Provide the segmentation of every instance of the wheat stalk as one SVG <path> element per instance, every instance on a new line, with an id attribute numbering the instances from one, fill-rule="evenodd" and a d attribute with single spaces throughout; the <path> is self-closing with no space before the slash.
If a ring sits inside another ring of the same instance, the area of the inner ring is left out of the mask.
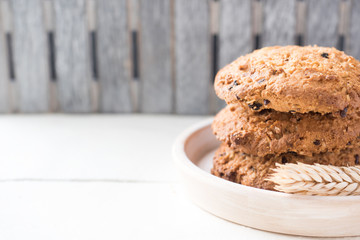
<path id="1" fill-rule="evenodd" d="M 333 196 L 360 195 L 360 166 L 344 167 L 338 167 L 330 165 L 322 165 L 318 164 L 312 165 L 300 163 L 295 164 L 276 164 L 274 172 L 267 180 L 276 183 L 275 189 L 281 192 L 297 194 L 310 195 Z"/>

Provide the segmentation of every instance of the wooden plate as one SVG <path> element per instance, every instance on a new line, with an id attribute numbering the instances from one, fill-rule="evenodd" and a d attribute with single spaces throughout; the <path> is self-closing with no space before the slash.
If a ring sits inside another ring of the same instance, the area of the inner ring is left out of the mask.
<path id="1" fill-rule="evenodd" d="M 319 196 L 306 196 L 294 195 L 248 187 L 228 181 L 211 175 L 209 171 L 212 159 L 212 153 L 220 145 L 213 135 L 210 126 L 212 118 L 192 127 L 179 136 L 173 146 L 173 155 L 184 186 L 191 200 L 200 207 L 213 214 L 224 219 L 246 226 L 268 231 L 295 235 L 327 237 L 354 236 L 360 236 L 359 222 L 360 218 L 360 196 L 327 197 Z"/>

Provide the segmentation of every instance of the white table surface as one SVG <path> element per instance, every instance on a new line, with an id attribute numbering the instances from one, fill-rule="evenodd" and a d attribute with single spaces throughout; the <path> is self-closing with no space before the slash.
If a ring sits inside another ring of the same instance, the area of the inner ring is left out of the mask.
<path id="1" fill-rule="evenodd" d="M 172 163 L 171 146 L 177 135 L 188 126 L 205 118 L 203 117 L 157 116 L 143 115 L 16 115 L 12 116 L 6 115 L 0 117 L 0 144 L 1 148 L 0 167 L 0 239 L 34 239 L 38 240 L 61 239 L 167 239 L 227 239 L 311 239 L 277 234 L 256 230 L 231 223 L 216 217 L 200 209 L 189 201 L 183 193 L 180 185 L 176 180 L 175 170 Z"/>

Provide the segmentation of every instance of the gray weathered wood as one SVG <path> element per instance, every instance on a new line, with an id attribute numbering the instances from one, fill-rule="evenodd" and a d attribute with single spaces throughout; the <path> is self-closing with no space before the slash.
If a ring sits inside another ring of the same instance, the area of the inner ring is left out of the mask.
<path id="1" fill-rule="evenodd" d="M 5 37 L 4 14 L 0 14 L 0 113 L 8 113 L 11 109 L 10 110 L 9 82 L 9 76 L 7 59 L 7 55 L 6 42 Z M 5 9 L 1 9 L 1 13 L 5 13 L 4 12 Z M 0 6 L 3 7 L 4 5 Z"/>
<path id="2" fill-rule="evenodd" d="M 248 53 L 252 51 L 252 40 L 251 17 L 251 0 L 223 0 L 220 1 L 219 26 L 219 68 L 221 68 L 228 64 L 240 56 Z M 216 104 L 217 104 L 217 110 L 218 110 L 225 106 L 225 102 L 219 99 Z"/>
<path id="3" fill-rule="evenodd" d="M 56 60 L 56 64 L 58 81 L 59 99 L 60 108 L 65 112 L 91 112 L 91 87 L 89 45 L 86 16 L 86 0 L 57 0 L 54 1 L 55 19 L 55 38 Z"/>
<path id="4" fill-rule="evenodd" d="M 320 46 L 332 46 L 336 47 L 337 42 L 338 38 L 338 34 L 339 8 L 340 0 L 307 0 L 308 6 L 307 30 L 306 43 L 312 45 L 316 44 Z"/>
<path id="5" fill-rule="evenodd" d="M 141 102 L 141 111 L 148 113 L 169 113 L 172 111 L 173 103 L 172 66 L 171 51 L 171 5 L 169 0 L 154 0 L 150 1 L 146 0 L 142 0 L 140 3 L 140 58 Z"/>
<path id="6" fill-rule="evenodd" d="M 252 51 L 251 23 L 251 0 L 222 0 L 220 3 L 220 14 L 219 45 L 219 66 L 222 67 L 231 62 L 240 56 Z"/>
<path id="7" fill-rule="evenodd" d="M 296 23 L 296 0 L 263 0 L 263 25 L 262 46 L 285 45 L 292 45 L 295 43 Z"/>
<path id="8" fill-rule="evenodd" d="M 98 33 L 98 54 L 99 72 L 100 94 L 100 110 L 103 112 L 132 112 L 132 106 L 130 92 L 131 70 L 130 44 L 129 25 L 128 21 L 127 0 L 107 0 L 105 1 L 97 1 Z"/>
<path id="9" fill-rule="evenodd" d="M 352 0 L 354 1 L 351 1 L 351 14 L 350 27 L 349 48 L 349 54 L 358 59 L 360 59 L 360 13 L 360 1 L 356 0 Z"/>
<path id="10" fill-rule="evenodd" d="M 210 58 L 210 54 L 209 4 L 209 0 L 175 0 L 175 57 L 176 67 L 175 71 L 176 75 L 176 112 L 182 114 L 205 114 L 209 113 L 209 95 L 211 79 Z"/>
<path id="11" fill-rule="evenodd" d="M 43 9 L 43 4 L 41 0 L 12 0 L 10 2 L 13 15 L 13 26 L 14 30 L 13 39 L 13 46 L 15 74 L 15 78 L 18 83 L 19 111 L 22 112 L 46 112 L 49 108 L 49 74 L 47 48 L 47 41 L 45 29 Z"/>

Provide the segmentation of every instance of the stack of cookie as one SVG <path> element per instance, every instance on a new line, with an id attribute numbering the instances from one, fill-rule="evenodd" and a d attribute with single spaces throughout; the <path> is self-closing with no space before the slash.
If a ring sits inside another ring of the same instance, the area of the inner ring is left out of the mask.
<path id="1" fill-rule="evenodd" d="M 264 189 L 274 190 L 274 184 L 266 180 L 272 172 L 276 162 L 282 164 L 299 162 L 309 164 L 315 163 L 338 166 L 350 166 L 359 164 L 360 146 L 360 62 L 335 48 L 287 46 L 285 47 L 268 47 L 239 58 L 219 71 L 215 79 L 215 89 L 218 96 L 226 101 L 228 105 L 218 113 L 212 125 L 213 131 L 222 144 L 215 154 L 212 174 L 237 183 Z"/>

